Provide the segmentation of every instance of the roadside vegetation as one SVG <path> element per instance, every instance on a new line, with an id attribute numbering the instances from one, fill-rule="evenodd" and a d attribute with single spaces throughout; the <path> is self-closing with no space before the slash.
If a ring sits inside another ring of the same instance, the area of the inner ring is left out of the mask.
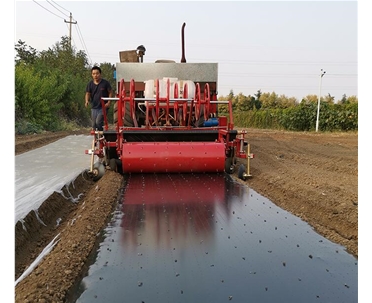
<path id="1" fill-rule="evenodd" d="M 15 134 L 39 133 L 45 131 L 51 131 L 72 130 L 90 126 L 90 110 L 84 107 L 85 86 L 91 78 L 90 72 L 91 66 L 84 51 L 78 51 L 71 46 L 68 37 L 62 37 L 61 40 L 47 50 L 38 51 L 20 40 L 15 46 L 16 55 L 15 60 Z M 278 96 L 275 92 L 263 93 L 259 90 L 254 96 L 246 96 L 241 93 L 235 96 L 232 90 L 228 96 L 220 96 L 218 100 L 232 100 L 235 126 L 242 127 L 276 129 L 296 131 L 314 131 L 317 113 L 318 95 L 309 95 L 300 100 L 282 95 Z M 341 100 L 336 100 L 331 95 L 321 97 L 320 102 L 319 131 L 358 131 L 358 100 L 356 96 L 343 96 Z M 109 81 L 115 91 L 116 87 L 114 76 L 115 65 L 107 62 L 93 64 L 101 67 L 103 77 Z M 219 113 L 223 114 L 226 110 L 226 105 L 219 105 Z M 108 115 L 109 123 L 112 123 L 113 114 L 111 106 Z"/>
<path id="2" fill-rule="evenodd" d="M 62 37 L 62 40 L 47 50 L 39 52 L 21 40 L 15 45 L 16 56 L 15 61 L 15 134 L 39 133 L 43 131 L 53 131 L 70 130 L 90 126 L 90 110 L 84 107 L 85 88 L 91 77 L 91 65 L 89 65 L 86 53 L 82 51 L 77 51 L 71 46 L 68 37 Z M 100 64 L 94 63 L 101 67 L 103 77 L 109 81 L 114 89 L 116 88 L 114 77 L 114 64 L 105 62 Z M 113 114 L 109 112 L 108 116 L 112 118 Z"/>
<path id="3" fill-rule="evenodd" d="M 232 104 L 234 115 L 234 125 L 245 128 L 276 129 L 294 131 L 315 131 L 316 125 L 318 102 L 318 95 L 309 95 L 299 101 L 294 98 L 289 98 L 283 95 L 279 96 L 275 92 L 269 93 L 263 93 L 259 90 L 254 96 L 245 96 L 242 94 L 235 96 L 231 91 L 229 96 L 218 98 L 221 100 L 232 100 Z M 341 100 L 334 100 L 333 96 L 320 97 L 319 126 L 318 131 L 358 131 L 358 100 L 356 96 L 348 97 L 344 94 Z M 219 114 L 227 112 L 226 105 L 219 105 Z"/>

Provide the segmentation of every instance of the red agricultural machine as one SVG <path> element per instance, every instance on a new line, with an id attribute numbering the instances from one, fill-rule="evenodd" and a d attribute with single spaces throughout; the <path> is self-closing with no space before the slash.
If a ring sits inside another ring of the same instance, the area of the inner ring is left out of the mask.
<path id="1" fill-rule="evenodd" d="M 122 173 L 180 173 L 233 172 L 237 163 L 236 158 L 252 158 L 249 149 L 249 145 L 245 140 L 246 131 L 238 131 L 234 129 L 231 101 L 217 101 L 217 93 L 218 63 L 186 63 L 184 48 L 184 23 L 181 31 L 182 37 L 182 58 L 180 63 L 168 60 L 159 60 L 153 63 L 143 63 L 145 48 L 141 45 L 136 50 L 120 52 L 120 63 L 116 63 L 117 94 L 115 98 L 104 98 L 100 101 L 110 100 L 114 105 L 114 128 L 110 129 L 104 112 L 104 131 L 90 131 L 94 138 L 90 149 L 85 153 L 91 155 L 91 164 L 88 173 L 96 180 L 102 177 L 106 168 Z M 225 104 L 228 110 L 228 115 L 218 115 L 218 104 Z M 247 174 L 244 167 L 239 167 L 239 176 L 243 179 L 249 176 L 249 164 Z"/>

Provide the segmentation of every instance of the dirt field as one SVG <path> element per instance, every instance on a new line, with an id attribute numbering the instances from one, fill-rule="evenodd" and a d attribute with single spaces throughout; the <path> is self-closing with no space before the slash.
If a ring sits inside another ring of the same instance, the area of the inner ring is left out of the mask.
<path id="1" fill-rule="evenodd" d="M 255 157 L 251 162 L 251 173 L 253 177 L 244 181 L 253 189 L 279 206 L 308 222 L 320 234 L 334 242 L 343 245 L 353 256 L 358 257 L 358 133 L 301 133 L 248 129 L 248 140 Z M 59 240 L 54 248 L 31 274 L 17 284 L 15 288 L 15 302 L 64 302 L 75 282 L 81 275 L 86 259 L 94 248 L 96 238 L 100 230 L 104 228 L 116 203 L 117 195 L 123 177 L 109 170 L 97 183 L 79 176 L 70 190 L 76 196 L 80 193 L 85 193 L 77 205 L 67 201 L 59 195 L 54 194 L 40 207 L 40 217 L 47 226 L 41 226 L 34 214 L 29 214 L 25 219 L 26 232 L 19 222 L 15 228 L 15 280 L 19 277 L 50 241 L 57 235 Z M 16 136 L 15 141 L 15 151 L 16 155 L 55 141 L 72 133 L 60 133 L 26 136 Z M 57 227 L 55 223 L 58 218 L 63 219 Z"/>

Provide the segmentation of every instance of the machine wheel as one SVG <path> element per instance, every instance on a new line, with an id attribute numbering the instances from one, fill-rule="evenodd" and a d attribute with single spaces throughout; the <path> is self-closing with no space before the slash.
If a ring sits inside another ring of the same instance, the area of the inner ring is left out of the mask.
<path id="1" fill-rule="evenodd" d="M 232 158 L 229 157 L 225 159 L 225 172 L 229 174 L 232 174 L 234 169 L 232 163 Z"/>
<path id="2" fill-rule="evenodd" d="M 109 159 L 111 159 L 117 157 L 116 147 L 109 147 L 108 150 L 108 155 Z"/>
<path id="3" fill-rule="evenodd" d="M 113 171 L 117 172 L 117 164 L 116 159 L 112 158 L 111 158 L 109 162 L 110 169 Z"/>
<path id="4" fill-rule="evenodd" d="M 129 127 L 133 127 L 134 125 L 133 120 L 130 115 L 130 104 L 129 102 L 125 102 L 125 111 L 124 122 L 124 126 Z"/>
<path id="5" fill-rule="evenodd" d="M 244 164 L 241 164 L 239 167 L 238 171 L 238 175 L 239 179 L 246 181 L 244 180 L 246 180 L 245 173 L 245 168 Z"/>
<path id="6" fill-rule="evenodd" d="M 201 106 L 200 116 L 198 120 L 196 121 L 195 122 L 195 127 L 203 127 L 204 125 L 205 120 L 204 115 L 204 105 Z"/>
<path id="7" fill-rule="evenodd" d="M 116 166 L 116 170 L 119 174 L 123 174 L 123 170 L 122 163 L 120 159 L 115 158 Z"/>
<path id="8" fill-rule="evenodd" d="M 104 175 L 105 171 L 105 167 L 102 163 L 98 162 L 94 164 L 93 169 L 93 181 L 97 181 Z"/>
<path id="9" fill-rule="evenodd" d="M 113 122 L 115 125 L 118 121 L 118 102 L 114 102 L 113 111 Z"/>
<path id="10" fill-rule="evenodd" d="M 134 125 L 133 121 L 130 115 L 130 104 L 129 102 L 125 102 L 125 107 L 126 105 L 125 111 L 125 115 L 123 120 L 124 126 L 129 127 L 133 127 Z M 115 125 L 118 121 L 118 107 L 117 102 L 115 102 L 114 107 L 114 112 L 113 121 Z"/>

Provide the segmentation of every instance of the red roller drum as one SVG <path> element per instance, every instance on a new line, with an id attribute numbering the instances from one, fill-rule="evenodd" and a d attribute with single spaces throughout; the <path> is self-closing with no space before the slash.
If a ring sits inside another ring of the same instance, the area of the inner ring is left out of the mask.
<path id="1" fill-rule="evenodd" d="M 124 143 L 122 147 L 122 164 L 124 173 L 179 173 L 192 172 L 196 173 L 209 172 L 223 172 L 225 164 L 225 147 L 223 143 L 217 142 L 133 142 L 129 143 Z"/>

